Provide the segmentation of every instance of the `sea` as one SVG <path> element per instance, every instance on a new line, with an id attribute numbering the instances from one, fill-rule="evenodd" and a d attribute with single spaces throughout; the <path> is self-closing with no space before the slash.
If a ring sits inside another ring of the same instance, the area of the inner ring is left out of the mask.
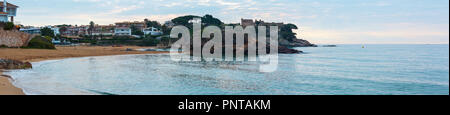
<path id="1" fill-rule="evenodd" d="M 279 54 L 277 71 L 266 73 L 259 71 L 259 65 L 251 62 L 180 62 L 172 61 L 169 54 L 122 55 L 118 56 L 108 56 L 73 58 L 37 62 L 33 63 L 33 69 L 8 71 L 4 73 L 14 78 L 13 85 L 23 89 L 26 94 L 31 95 L 449 95 L 449 45 L 397 45 L 337 45 L 337 47 L 300 47 L 295 49 L 305 51 L 301 54 Z"/>

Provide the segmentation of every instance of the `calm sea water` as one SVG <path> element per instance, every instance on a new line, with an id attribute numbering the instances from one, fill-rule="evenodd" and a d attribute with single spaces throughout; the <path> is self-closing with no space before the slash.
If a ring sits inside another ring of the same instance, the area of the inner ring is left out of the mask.
<path id="1" fill-rule="evenodd" d="M 259 95 L 354 95 L 367 94 L 372 95 L 385 94 L 390 95 L 413 94 L 428 94 L 449 95 L 449 45 L 367 45 L 365 49 L 358 45 L 341 45 L 336 47 L 298 48 L 306 53 L 304 54 L 279 55 L 278 71 L 271 73 L 260 73 L 257 65 L 250 63 L 216 63 L 194 62 L 172 62 L 167 54 L 149 55 L 134 55 L 76 58 L 33 63 L 34 69 L 13 71 L 6 73 L 14 77 L 16 86 L 23 88 L 27 94 L 117 94 L 121 95 L 136 94 L 142 94 L 209 95 L 224 94 L 229 95 L 233 94 L 242 95 L 252 94 Z"/>

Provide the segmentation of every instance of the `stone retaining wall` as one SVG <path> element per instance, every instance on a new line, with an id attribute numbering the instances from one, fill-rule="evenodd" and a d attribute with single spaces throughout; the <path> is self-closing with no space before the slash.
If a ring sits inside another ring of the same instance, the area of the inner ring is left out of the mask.
<path id="1" fill-rule="evenodd" d="M 16 47 L 27 46 L 29 41 L 35 36 L 30 34 L 18 31 L 7 31 L 0 29 L 0 46 L 4 45 L 10 47 Z"/>

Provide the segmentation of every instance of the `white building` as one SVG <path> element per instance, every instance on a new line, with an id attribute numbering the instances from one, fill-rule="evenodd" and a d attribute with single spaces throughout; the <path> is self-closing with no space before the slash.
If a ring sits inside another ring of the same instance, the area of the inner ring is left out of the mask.
<path id="1" fill-rule="evenodd" d="M 131 36 L 132 35 L 131 28 L 127 27 L 119 27 L 115 28 L 114 34 L 119 36 L 123 35 L 127 35 Z"/>
<path id="2" fill-rule="evenodd" d="M 2 1 L 4 2 L 0 2 L 0 22 L 14 22 L 14 18 L 16 15 L 16 13 L 18 6 L 8 3 L 6 0 Z M 10 18 L 10 20 L 7 19 Z"/>
<path id="3" fill-rule="evenodd" d="M 111 36 L 115 35 L 115 25 L 111 25 L 113 24 L 109 25 L 95 25 L 93 32 L 92 30 L 92 35 L 101 36 L 101 35 L 106 36 Z"/>
<path id="4" fill-rule="evenodd" d="M 148 28 L 143 29 L 144 34 L 147 35 L 162 35 L 163 34 L 159 29 L 152 27 Z"/>
<path id="5" fill-rule="evenodd" d="M 53 30 L 55 36 L 58 35 L 60 35 L 59 27 L 55 27 L 49 26 L 47 27 L 50 28 L 52 30 Z"/>
<path id="6" fill-rule="evenodd" d="M 58 35 L 60 35 L 60 31 L 58 27 L 53 27 L 51 28 L 54 32 L 55 36 Z"/>
<path id="7" fill-rule="evenodd" d="M 52 39 L 52 43 L 55 44 L 61 44 L 62 43 L 61 40 Z"/>
<path id="8" fill-rule="evenodd" d="M 119 35 L 116 33 L 92 33 L 92 35 L 100 36 L 101 35 L 106 36 Z"/>
<path id="9" fill-rule="evenodd" d="M 21 29 L 18 31 L 24 32 L 30 34 L 41 34 L 41 29 L 39 28 L 29 28 L 25 29 Z"/>

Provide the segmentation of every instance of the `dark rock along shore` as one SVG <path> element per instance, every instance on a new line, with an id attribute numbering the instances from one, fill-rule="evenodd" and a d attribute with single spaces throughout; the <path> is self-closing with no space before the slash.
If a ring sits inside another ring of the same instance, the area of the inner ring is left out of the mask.
<path id="1" fill-rule="evenodd" d="M 294 49 L 288 48 L 284 46 L 279 46 L 278 51 L 279 53 L 284 54 L 294 54 L 303 53 L 303 51 L 301 51 Z"/>
<path id="2" fill-rule="evenodd" d="M 317 45 L 313 44 L 306 40 L 300 39 L 294 39 L 294 40 L 290 42 L 290 41 L 284 39 L 280 39 L 279 41 L 279 45 L 281 46 L 292 47 L 317 47 Z"/>
<path id="3" fill-rule="evenodd" d="M 280 39 L 279 42 L 279 53 L 282 54 L 292 54 L 303 53 L 303 51 L 295 50 L 297 49 L 292 49 L 292 47 L 317 47 L 317 45 L 313 44 L 306 40 L 300 39 L 295 39 L 294 41 L 290 42 L 284 39 Z"/>
<path id="4" fill-rule="evenodd" d="M 32 64 L 28 62 L 24 62 L 15 60 L 5 59 L 0 59 L 0 69 L 27 69 L 32 68 Z"/>

